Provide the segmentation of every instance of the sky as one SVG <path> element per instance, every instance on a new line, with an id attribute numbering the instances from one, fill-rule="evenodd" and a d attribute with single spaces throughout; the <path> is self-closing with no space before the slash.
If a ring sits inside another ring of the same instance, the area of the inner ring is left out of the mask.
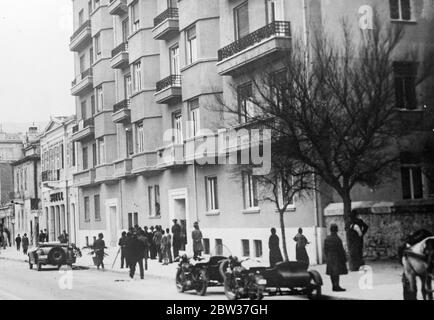
<path id="1" fill-rule="evenodd" d="M 0 124 L 9 128 L 12 123 L 21 122 L 32 123 L 49 122 L 50 116 L 69 115 L 74 113 L 74 99 L 70 93 L 71 82 L 74 78 L 73 61 L 73 54 L 69 50 L 69 39 L 73 32 L 72 19 L 72 0 L 28 0 L 12 1 L 0 0 L 2 5 L 0 11 Z"/>

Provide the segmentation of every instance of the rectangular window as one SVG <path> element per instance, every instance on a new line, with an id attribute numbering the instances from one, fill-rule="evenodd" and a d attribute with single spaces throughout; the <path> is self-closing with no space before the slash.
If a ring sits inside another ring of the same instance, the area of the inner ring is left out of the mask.
<path id="1" fill-rule="evenodd" d="M 204 250 L 204 254 L 210 254 L 210 239 L 206 238 L 203 239 Z"/>
<path id="2" fill-rule="evenodd" d="M 104 138 L 100 138 L 99 140 L 98 138 L 98 149 L 99 153 L 98 154 L 99 156 L 98 163 L 101 164 L 105 163 L 105 147 Z"/>
<path id="3" fill-rule="evenodd" d="M 103 96 L 103 90 L 102 86 L 100 86 L 96 88 L 96 104 L 97 112 L 99 112 L 103 110 L 103 103 L 104 105 Z"/>
<path id="4" fill-rule="evenodd" d="M 99 60 L 97 59 L 101 58 L 102 53 L 101 48 L 100 34 L 96 34 L 94 40 L 94 46 L 96 55 L 96 59 L 94 60 Z"/>
<path id="5" fill-rule="evenodd" d="M 260 258 L 263 256 L 262 243 L 262 241 L 260 240 L 254 240 L 255 253 L 255 257 Z"/>
<path id="6" fill-rule="evenodd" d="M 411 0 L 389 0 L 390 6 L 390 16 L 392 20 L 399 20 L 408 21 L 412 19 L 412 15 Z"/>
<path id="7" fill-rule="evenodd" d="M 92 11 L 92 0 L 89 0 L 88 3 L 88 12 L 89 18 Z"/>
<path id="8" fill-rule="evenodd" d="M 81 26 L 84 22 L 84 9 L 82 9 L 79 11 L 78 20 L 78 25 Z"/>
<path id="9" fill-rule="evenodd" d="M 248 1 L 245 2 L 234 9 L 234 24 L 235 36 L 235 40 L 238 40 L 249 34 L 249 24 L 248 5 Z"/>
<path id="10" fill-rule="evenodd" d="M 89 49 L 89 54 L 90 64 L 91 68 L 94 62 L 94 51 L 93 47 Z"/>
<path id="11" fill-rule="evenodd" d="M 129 19 L 127 18 L 122 21 L 122 38 L 124 43 L 126 43 L 128 41 L 129 33 Z"/>
<path id="12" fill-rule="evenodd" d="M 140 25 L 139 10 L 138 1 L 137 1 L 131 5 L 131 20 L 132 24 L 131 29 L 133 33 L 140 29 Z"/>
<path id="13" fill-rule="evenodd" d="M 94 205 L 95 217 L 95 221 L 99 221 L 101 220 L 100 205 L 100 197 L 99 195 L 95 195 L 94 198 Z"/>
<path id="14" fill-rule="evenodd" d="M 215 239 L 215 255 L 221 255 L 219 256 L 223 255 L 223 243 L 222 239 Z"/>
<path id="15" fill-rule="evenodd" d="M 241 240 L 242 242 L 242 253 L 243 257 L 250 257 L 250 244 L 249 240 L 246 240 L 245 239 Z"/>
<path id="16" fill-rule="evenodd" d="M 153 217 L 154 216 L 153 203 L 153 194 L 154 196 L 153 188 L 152 186 L 148 186 L 148 200 L 149 212 L 149 216 Z"/>
<path id="17" fill-rule="evenodd" d="M 134 220 L 134 226 L 138 226 L 139 225 L 138 218 L 138 212 L 134 212 L 134 216 L 133 214 Z"/>
<path id="18" fill-rule="evenodd" d="M 84 120 L 88 119 L 87 118 L 87 108 L 86 101 L 81 101 L 81 118 Z"/>
<path id="19" fill-rule="evenodd" d="M 93 163 L 93 167 L 96 167 L 99 163 L 98 164 L 97 148 L 97 144 L 95 143 L 93 144 L 92 145 L 92 153 Z"/>
<path id="20" fill-rule="evenodd" d="M 134 154 L 133 137 L 132 131 L 131 128 L 128 128 L 128 130 L 126 130 L 126 140 L 127 156 Z"/>
<path id="21" fill-rule="evenodd" d="M 128 213 L 128 227 L 129 229 L 133 227 L 133 215 L 132 213 Z"/>
<path id="22" fill-rule="evenodd" d="M 124 79 L 125 95 L 125 99 L 130 99 L 133 91 L 132 88 L 132 84 L 131 75 L 126 75 Z"/>
<path id="23" fill-rule="evenodd" d="M 258 206 L 258 199 L 257 180 L 251 173 L 247 172 L 243 172 L 242 175 L 243 187 L 244 201 L 244 205 L 245 209 L 253 208 L 257 208 Z"/>
<path id="24" fill-rule="evenodd" d="M 187 48 L 187 64 L 190 64 L 196 61 L 198 57 L 197 54 L 197 41 L 196 30 L 196 26 L 193 26 L 186 30 Z"/>
<path id="25" fill-rule="evenodd" d="M 134 91 L 137 92 L 141 90 L 142 88 L 142 76 L 141 65 L 141 61 L 134 63 L 133 67 L 134 73 Z"/>
<path id="26" fill-rule="evenodd" d="M 159 185 L 155 185 L 154 189 L 155 197 L 155 216 L 158 217 L 161 215 L 160 206 L 160 192 Z"/>
<path id="27" fill-rule="evenodd" d="M 217 177 L 205 177 L 206 181 L 207 209 L 209 211 L 215 211 L 219 209 L 218 203 L 217 182 Z"/>
<path id="28" fill-rule="evenodd" d="M 284 0 L 266 0 L 266 8 L 267 18 L 266 23 L 268 24 L 275 21 L 283 21 L 284 19 L 283 12 L 284 14 L 283 1 Z"/>
<path id="29" fill-rule="evenodd" d="M 80 56 L 79 61 L 80 73 L 82 73 L 86 70 L 85 61 L 85 54 L 84 54 Z"/>
<path id="30" fill-rule="evenodd" d="M 88 149 L 87 147 L 83 147 L 82 150 L 82 156 L 83 166 L 83 170 L 87 170 L 88 168 Z"/>
<path id="31" fill-rule="evenodd" d="M 194 137 L 198 135 L 200 130 L 200 117 L 199 100 L 195 99 L 188 102 L 189 110 L 189 120 L 190 124 L 189 129 L 190 130 L 189 137 Z"/>
<path id="32" fill-rule="evenodd" d="M 247 83 L 237 87 L 237 91 L 238 105 L 239 119 L 240 123 L 245 123 L 251 120 L 255 117 L 255 108 L 252 99 L 253 94 L 252 91 L 252 83 Z"/>
<path id="33" fill-rule="evenodd" d="M 76 165 L 76 146 L 75 142 L 73 142 L 71 143 L 72 153 L 72 166 L 75 167 Z"/>
<path id="34" fill-rule="evenodd" d="M 416 91 L 416 79 L 417 67 L 416 63 L 406 62 L 394 62 L 393 66 L 394 68 L 395 81 L 395 85 L 396 107 L 400 109 L 414 110 L 417 106 Z"/>
<path id="35" fill-rule="evenodd" d="M 136 129 L 137 135 L 136 133 L 137 143 L 137 151 L 138 153 L 143 152 L 145 151 L 144 130 L 143 123 L 138 123 Z"/>
<path id="36" fill-rule="evenodd" d="M 91 101 L 91 112 L 93 116 L 96 112 L 95 99 L 95 95 L 92 95 L 90 99 Z"/>
<path id="37" fill-rule="evenodd" d="M 281 179 L 280 183 L 281 183 L 282 203 L 285 204 L 294 205 L 294 196 L 291 194 L 293 193 L 294 177 L 290 175 L 285 175 L 286 180 L 282 179 Z"/>
<path id="38" fill-rule="evenodd" d="M 177 144 L 181 144 L 183 143 L 182 124 L 182 113 L 180 112 L 176 112 L 172 114 L 173 120 L 173 129 L 175 130 L 174 135 L 174 143 Z"/>
<path id="39" fill-rule="evenodd" d="M 84 197 L 84 220 L 86 221 L 90 221 L 90 208 L 89 197 Z"/>
<path id="40" fill-rule="evenodd" d="M 180 75 L 180 71 L 179 54 L 179 45 L 177 44 L 170 48 L 170 60 L 171 74 L 174 75 Z"/>
<path id="41" fill-rule="evenodd" d="M 413 166 L 415 167 L 401 167 L 401 177 L 402 187 L 403 199 L 419 199 L 423 198 L 422 172 L 420 167 Z"/>

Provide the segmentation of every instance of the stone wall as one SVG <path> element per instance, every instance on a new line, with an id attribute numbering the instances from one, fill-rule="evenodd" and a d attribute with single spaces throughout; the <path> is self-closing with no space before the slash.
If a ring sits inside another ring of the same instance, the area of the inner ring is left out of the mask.
<path id="1" fill-rule="evenodd" d="M 396 258 L 398 248 L 402 243 L 403 238 L 417 230 L 423 228 L 428 230 L 434 233 L 434 212 L 427 212 L 399 213 L 396 212 L 392 213 L 381 214 L 363 213 L 360 214 L 360 218 L 368 224 L 369 229 L 364 239 L 364 256 L 369 259 L 370 258 L 376 259 L 381 258 Z M 347 248 L 343 216 L 326 216 L 324 219 L 328 230 L 332 223 L 337 224 L 339 229 L 339 235 L 344 243 L 345 248 Z"/>

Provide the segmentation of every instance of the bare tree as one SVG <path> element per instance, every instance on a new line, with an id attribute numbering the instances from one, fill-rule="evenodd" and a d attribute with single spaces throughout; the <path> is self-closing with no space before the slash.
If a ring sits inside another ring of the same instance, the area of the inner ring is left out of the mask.
<path id="1" fill-rule="evenodd" d="M 358 34 L 352 34 L 346 23 L 342 23 L 342 34 L 331 37 L 324 33 L 318 34 L 313 44 L 308 48 L 300 41 L 293 39 L 292 49 L 284 59 L 280 60 L 281 68 L 276 70 L 276 62 L 271 64 L 265 73 L 250 78 L 254 89 L 248 100 L 248 104 L 227 105 L 222 102 L 227 112 L 235 114 L 251 125 L 259 124 L 273 131 L 273 147 L 287 155 L 286 165 L 290 170 L 297 167 L 308 168 L 317 175 L 342 198 L 346 230 L 350 229 L 351 191 L 356 184 L 375 186 L 382 182 L 389 176 L 399 158 L 400 140 L 406 133 L 397 115 L 395 89 L 395 51 L 403 36 L 403 29 L 397 26 L 384 27 L 377 21 L 375 29 L 362 31 Z M 409 54 L 401 59 L 405 62 L 399 65 L 407 69 L 415 67 L 409 60 L 414 58 Z M 274 178 L 260 177 L 273 186 Z M 415 80 L 415 86 L 425 80 L 426 75 Z M 285 206 L 276 202 L 280 212 L 284 212 Z M 306 58 L 308 49 L 311 60 L 308 64 Z M 347 242 L 351 251 L 351 246 L 347 231 Z"/>

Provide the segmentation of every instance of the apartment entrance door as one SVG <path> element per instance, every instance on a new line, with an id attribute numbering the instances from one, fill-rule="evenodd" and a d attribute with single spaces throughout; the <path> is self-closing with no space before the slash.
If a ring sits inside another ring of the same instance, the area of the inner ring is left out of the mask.
<path id="1" fill-rule="evenodd" d="M 192 248 L 192 245 L 188 235 L 191 229 L 190 229 L 193 223 L 190 219 L 189 215 L 188 196 L 187 189 L 174 189 L 169 191 L 169 207 L 170 225 L 173 225 L 172 219 L 177 219 L 179 224 L 181 225 L 181 231 L 182 241 L 181 250 L 185 251 L 186 250 L 191 252 Z"/>

